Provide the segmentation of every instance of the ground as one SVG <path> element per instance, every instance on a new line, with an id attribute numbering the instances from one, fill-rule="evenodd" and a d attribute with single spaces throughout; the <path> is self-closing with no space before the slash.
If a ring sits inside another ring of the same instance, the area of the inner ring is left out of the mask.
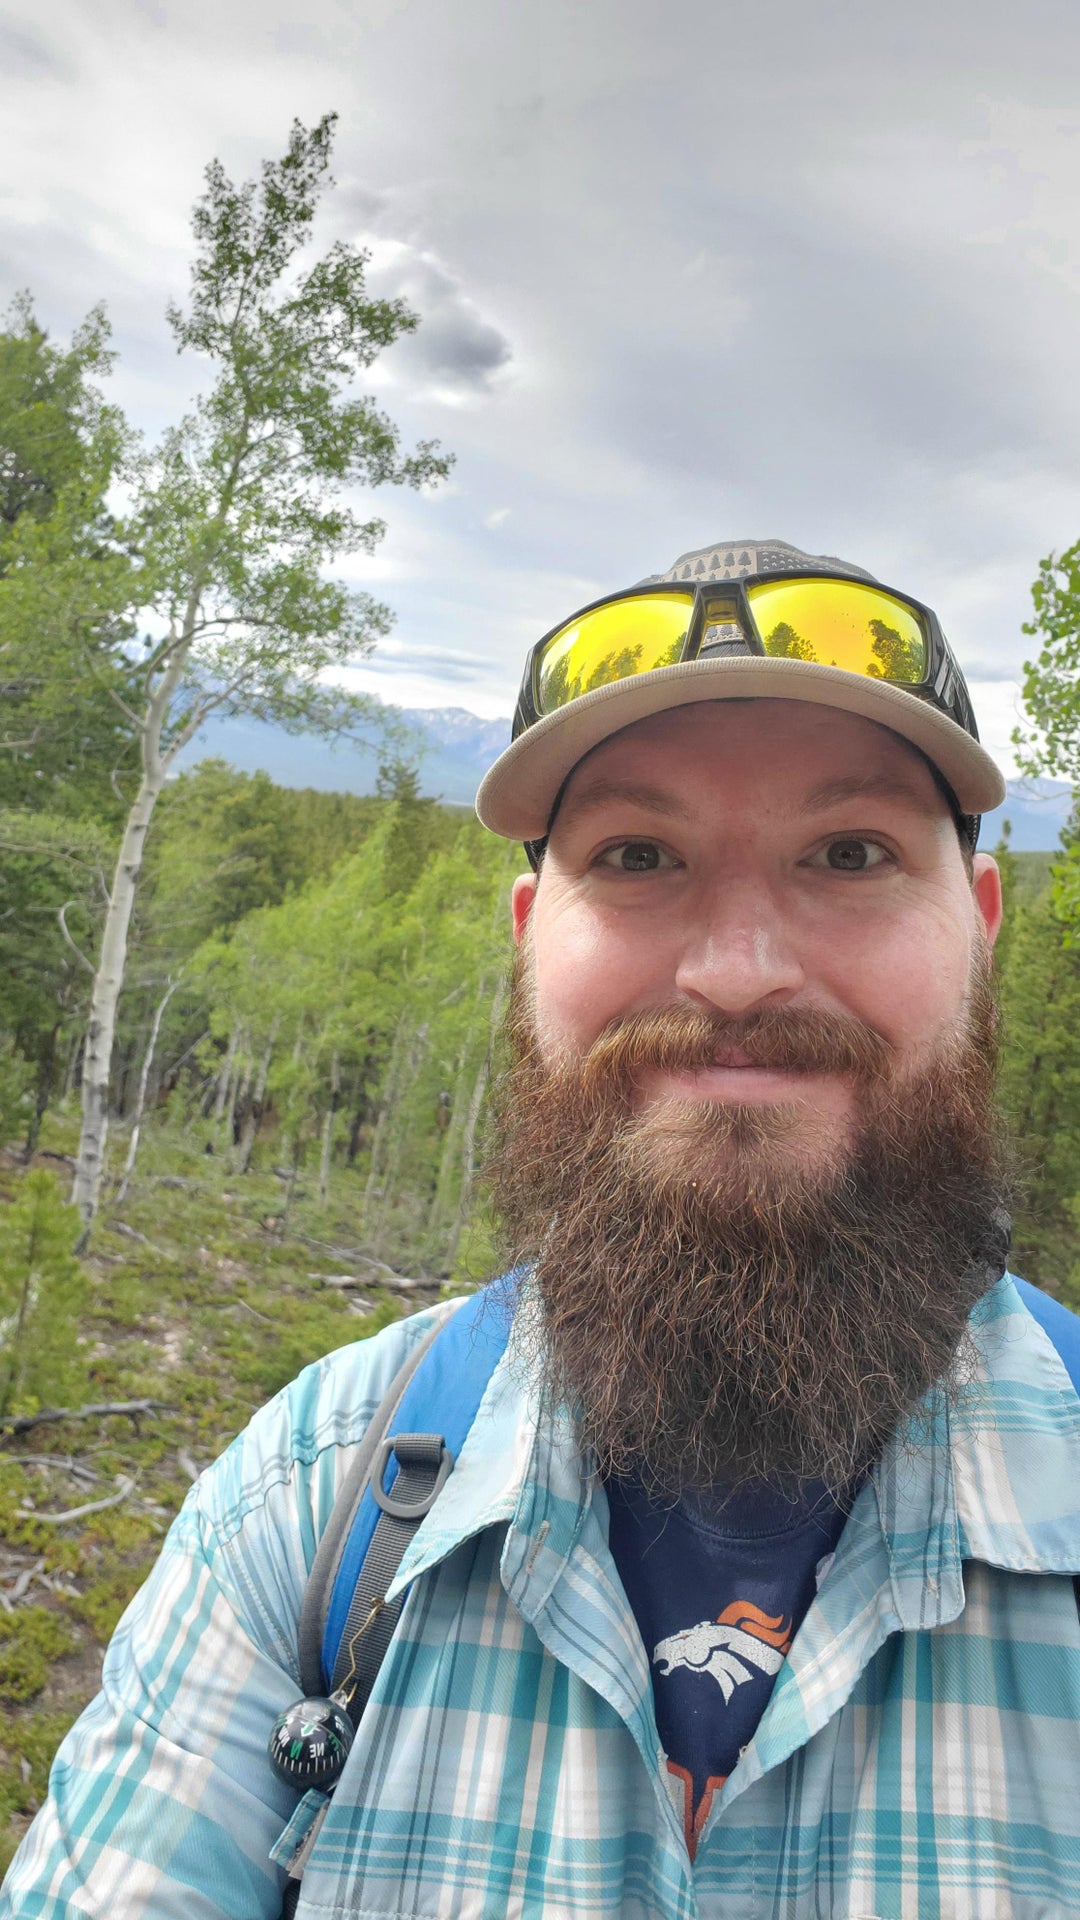
<path id="1" fill-rule="evenodd" d="M 226 1166 L 176 1138 L 149 1149 L 122 1211 L 106 1201 L 86 1257 L 93 1306 L 76 1333 L 87 1359 L 85 1400 L 98 1404 L 146 1400 L 158 1403 L 145 1412 L 41 1424 L 0 1440 L 0 1874 L 40 1802 L 57 1741 L 98 1686 L 104 1648 L 120 1614 L 148 1570 L 194 1475 L 213 1460 L 259 1405 L 311 1360 L 443 1294 L 441 1279 L 398 1277 L 355 1246 L 355 1183 L 337 1175 L 327 1210 L 317 1209 L 302 1175 L 282 1212 L 283 1181 L 271 1171 L 233 1177 Z M 22 1170 L 15 1153 L 0 1151 L 0 1200 L 10 1197 Z M 65 1176 L 63 1128 L 55 1130 L 39 1163 Z"/>

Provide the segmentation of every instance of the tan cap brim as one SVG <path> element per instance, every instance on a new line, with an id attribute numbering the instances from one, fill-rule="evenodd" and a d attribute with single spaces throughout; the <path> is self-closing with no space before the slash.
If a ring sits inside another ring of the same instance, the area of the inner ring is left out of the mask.
<path id="1" fill-rule="evenodd" d="M 982 814 L 1001 804 L 1006 792 L 1003 775 L 984 748 L 963 729 L 926 702 L 903 689 L 814 662 L 753 656 L 697 659 L 596 688 L 534 724 L 506 749 L 482 780 L 476 799 L 477 816 L 488 829 L 513 840 L 539 840 L 547 834 L 553 804 L 568 774 L 583 757 L 607 737 L 640 720 L 677 707 L 706 700 L 779 698 L 835 708 L 874 721 L 910 741 L 941 771 L 964 813 Z"/>

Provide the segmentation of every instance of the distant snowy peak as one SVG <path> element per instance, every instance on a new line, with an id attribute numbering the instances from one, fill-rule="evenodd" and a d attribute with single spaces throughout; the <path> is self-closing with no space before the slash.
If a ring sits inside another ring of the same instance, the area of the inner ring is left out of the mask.
<path id="1" fill-rule="evenodd" d="M 189 769 L 208 756 L 217 756 L 244 773 L 263 770 L 282 786 L 368 794 L 377 790 L 380 756 L 378 746 L 343 741 L 334 746 L 314 735 L 290 735 L 271 725 L 247 716 L 224 718 L 212 714 L 180 756 L 180 769 Z M 458 707 L 396 710 L 414 730 L 421 792 L 451 804 L 471 808 L 481 778 L 509 742 L 510 720 L 486 719 Z M 1011 822 L 1014 851 L 1051 851 L 1072 811 L 1073 791 L 1063 783 L 1045 780 L 1010 782 L 1005 804 L 984 818 L 980 845 L 989 849 L 997 843 L 1005 818 Z"/>
<path id="2" fill-rule="evenodd" d="M 487 720 L 459 707 L 431 709 L 401 709 L 402 718 L 416 727 L 437 745 L 474 764 L 484 772 L 510 742 L 511 719 Z"/>

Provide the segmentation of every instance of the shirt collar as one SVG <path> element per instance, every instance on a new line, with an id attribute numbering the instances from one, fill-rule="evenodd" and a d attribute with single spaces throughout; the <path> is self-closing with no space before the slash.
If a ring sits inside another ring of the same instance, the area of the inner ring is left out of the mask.
<path id="1" fill-rule="evenodd" d="M 846 1560 L 855 1548 L 867 1567 L 886 1553 L 893 1625 L 906 1629 L 926 1628 L 956 1617 L 964 1605 L 960 1563 L 969 1557 L 1015 1572 L 1080 1572 L 1080 1511 L 1075 1492 L 1080 1426 L 1080 1401 L 1049 1338 L 1025 1307 L 1008 1273 L 980 1300 L 971 1317 L 971 1361 L 960 1388 L 929 1393 L 909 1427 L 890 1442 L 857 1500 L 841 1543 Z M 389 1593 L 390 1598 L 468 1539 L 495 1523 L 508 1525 L 503 1578 L 519 1604 L 538 1605 L 551 1590 L 582 1531 L 594 1483 L 565 1414 L 542 1415 L 527 1379 L 521 1347 L 513 1340 L 496 1368 L 446 1488 L 410 1543 Z M 866 1554 L 873 1536 L 878 1552 Z"/>
<path id="2" fill-rule="evenodd" d="M 1076 1574 L 1080 1569 L 1080 1503 L 1077 1498 L 1077 1472 L 1080 1461 L 1080 1401 L 1050 1337 L 1024 1305 L 1011 1275 L 1007 1274 L 976 1306 L 971 1323 L 976 1364 L 951 1417 L 953 1474 L 962 1555 L 1013 1571 Z"/>

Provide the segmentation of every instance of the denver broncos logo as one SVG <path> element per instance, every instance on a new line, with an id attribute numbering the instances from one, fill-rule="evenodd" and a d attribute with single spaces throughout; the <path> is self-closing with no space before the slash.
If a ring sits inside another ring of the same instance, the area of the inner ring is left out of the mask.
<path id="1" fill-rule="evenodd" d="M 678 1667 L 711 1675 L 720 1687 L 726 1705 L 736 1686 L 754 1677 L 754 1670 L 773 1676 L 779 1672 L 791 1642 L 782 1616 L 769 1616 L 750 1602 L 733 1602 L 713 1621 L 705 1621 L 665 1638 L 654 1647 L 652 1658 L 664 1678 Z"/>

